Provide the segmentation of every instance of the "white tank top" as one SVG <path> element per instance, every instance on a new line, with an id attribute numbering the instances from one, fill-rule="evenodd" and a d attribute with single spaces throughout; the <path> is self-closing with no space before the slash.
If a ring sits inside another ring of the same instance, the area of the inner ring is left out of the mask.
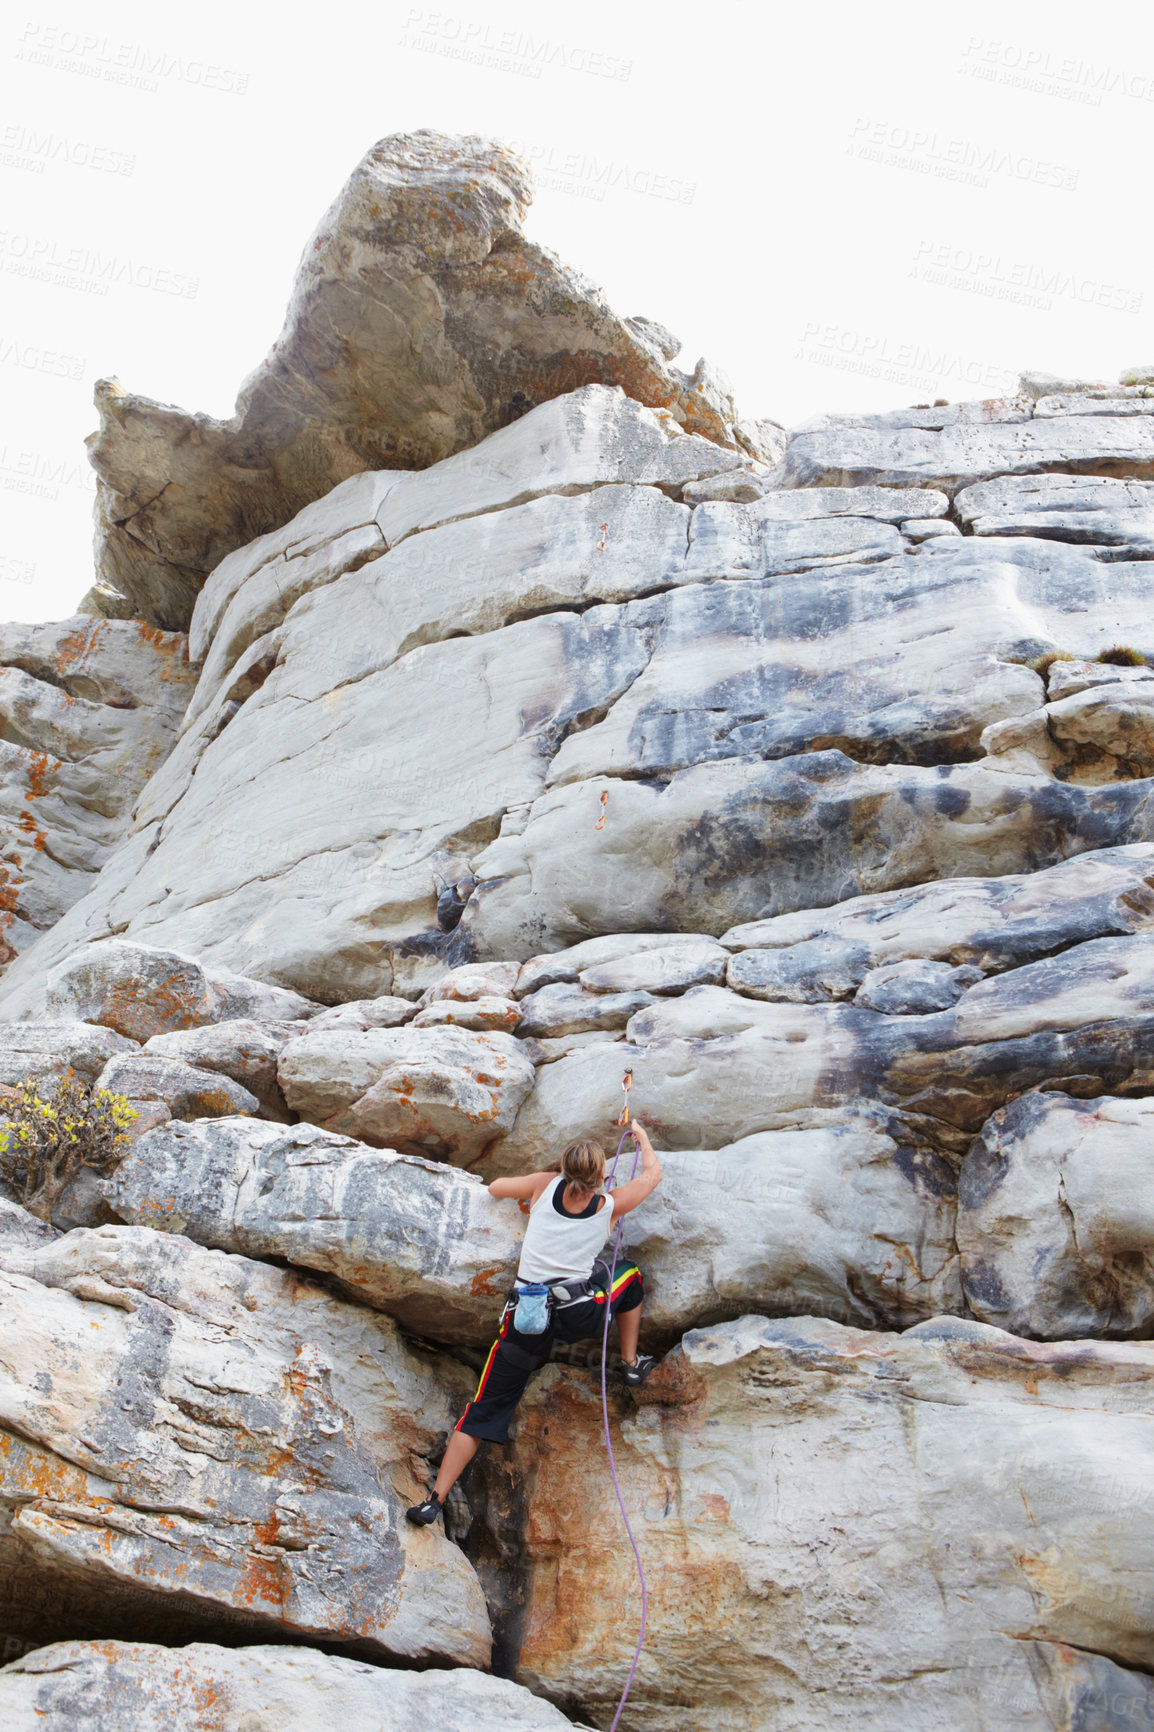
<path id="1" fill-rule="evenodd" d="M 543 1192 L 531 1209 L 517 1273 L 517 1281 L 539 1284 L 587 1279 L 592 1272 L 594 1261 L 608 1239 L 613 1211 L 613 1198 L 608 1195 L 604 1206 L 587 1218 L 559 1213 L 554 1203 L 554 1194 L 566 1181 L 559 1175 Z"/>

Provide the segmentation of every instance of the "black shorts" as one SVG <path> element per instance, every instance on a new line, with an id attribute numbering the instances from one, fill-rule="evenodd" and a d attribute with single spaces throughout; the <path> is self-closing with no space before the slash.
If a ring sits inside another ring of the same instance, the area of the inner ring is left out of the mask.
<path id="1" fill-rule="evenodd" d="M 554 1342 L 570 1342 L 601 1338 L 605 1327 L 605 1292 L 552 1312 L 550 1327 L 541 1335 L 524 1335 L 513 1327 L 514 1305 L 508 1302 L 501 1318 L 498 1335 L 487 1357 L 475 1395 L 466 1408 L 455 1430 L 482 1440 L 504 1444 L 514 1411 L 532 1375 L 546 1360 Z M 610 1302 L 613 1317 L 637 1308 L 643 1300 L 643 1280 L 636 1263 L 624 1262 L 616 1268 Z"/>

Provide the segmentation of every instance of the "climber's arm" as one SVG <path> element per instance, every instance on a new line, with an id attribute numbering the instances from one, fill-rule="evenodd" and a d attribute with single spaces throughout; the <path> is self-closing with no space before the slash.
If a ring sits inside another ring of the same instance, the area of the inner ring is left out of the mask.
<path id="1" fill-rule="evenodd" d="M 554 1172 L 539 1172 L 513 1177 L 500 1177 L 491 1182 L 488 1187 L 490 1196 L 496 1199 L 510 1198 L 534 1203 L 548 1186 L 558 1175 Z"/>
<path id="2" fill-rule="evenodd" d="M 662 1169 L 647 1133 L 642 1125 L 634 1118 L 632 1129 L 642 1160 L 642 1171 L 640 1175 L 612 1192 L 615 1217 L 628 1213 L 644 1201 L 662 1181 Z"/>

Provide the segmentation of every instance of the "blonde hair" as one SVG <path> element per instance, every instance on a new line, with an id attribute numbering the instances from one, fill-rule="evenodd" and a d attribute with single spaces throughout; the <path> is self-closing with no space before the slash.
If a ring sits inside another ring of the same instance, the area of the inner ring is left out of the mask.
<path id="1" fill-rule="evenodd" d="M 582 1194 L 592 1194 L 600 1189 L 604 1181 L 606 1156 L 603 1148 L 597 1142 L 589 1140 L 579 1140 L 570 1143 L 564 1151 L 561 1162 L 561 1173 L 567 1184 Z"/>

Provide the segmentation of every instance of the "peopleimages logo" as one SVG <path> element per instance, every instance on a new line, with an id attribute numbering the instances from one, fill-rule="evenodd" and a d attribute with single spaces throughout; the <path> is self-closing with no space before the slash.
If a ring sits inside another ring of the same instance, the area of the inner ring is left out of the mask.
<path id="1" fill-rule="evenodd" d="M 632 71 L 632 62 L 590 47 L 531 35 L 516 29 L 499 30 L 485 20 L 469 19 L 439 10 L 411 6 L 402 28 L 400 46 L 436 53 L 495 70 L 538 79 L 547 67 L 618 81 L 628 81 Z"/>
<path id="2" fill-rule="evenodd" d="M 887 381 L 932 397 L 948 389 L 985 397 L 1010 395 L 1016 390 L 1018 375 L 995 363 L 937 348 L 897 339 L 888 334 L 810 320 L 800 335 L 793 357 L 808 363 Z"/>
<path id="3" fill-rule="evenodd" d="M 106 296 L 110 286 L 126 284 L 134 288 L 192 299 L 198 295 L 199 279 L 149 262 L 100 253 L 85 247 L 70 247 L 54 239 L 10 230 L 0 230 L 0 267 L 2 271 L 86 293 Z"/>
<path id="4" fill-rule="evenodd" d="M 1136 315 L 1142 310 L 1143 291 L 1082 275 L 1065 267 L 1012 258 L 946 242 L 922 240 L 917 247 L 909 274 L 930 285 L 950 287 L 1042 311 L 1051 311 L 1056 299 L 1065 299 L 1107 310 Z"/>
<path id="5" fill-rule="evenodd" d="M 929 129 L 859 117 L 853 127 L 845 152 L 859 159 L 985 189 L 993 178 L 1003 178 L 1064 191 L 1076 190 L 1079 170 L 1038 157 L 1029 152 L 963 138 L 952 138 Z"/>
<path id="6" fill-rule="evenodd" d="M 1120 96 L 1139 101 L 1154 101 L 1154 70 L 1140 71 L 1062 56 L 1047 47 L 971 35 L 958 70 L 965 75 L 1092 106 L 1100 106 L 1103 95 Z"/>
<path id="7" fill-rule="evenodd" d="M 245 94 L 250 74 L 165 49 L 94 33 L 87 33 L 50 24 L 27 21 L 19 41 L 15 57 L 23 61 L 154 93 L 160 89 L 162 79 L 228 94 Z"/>
<path id="8" fill-rule="evenodd" d="M 636 163 L 627 163 L 608 158 L 599 158 L 580 151 L 566 151 L 540 142 L 506 139 L 507 146 L 531 165 L 536 188 L 553 190 L 603 203 L 608 191 L 621 191 L 681 204 L 691 204 L 698 189 L 695 182 Z"/>
<path id="9" fill-rule="evenodd" d="M 83 380 L 88 364 L 83 358 L 50 350 L 0 334 L 0 364 L 76 381 Z"/>
<path id="10" fill-rule="evenodd" d="M 11 124 L 0 130 L 0 166 L 41 174 L 49 163 L 59 163 L 100 172 L 131 176 L 135 168 L 135 156 L 82 138 L 74 138 L 50 132 L 39 132 L 36 128 L 20 124 Z"/>

